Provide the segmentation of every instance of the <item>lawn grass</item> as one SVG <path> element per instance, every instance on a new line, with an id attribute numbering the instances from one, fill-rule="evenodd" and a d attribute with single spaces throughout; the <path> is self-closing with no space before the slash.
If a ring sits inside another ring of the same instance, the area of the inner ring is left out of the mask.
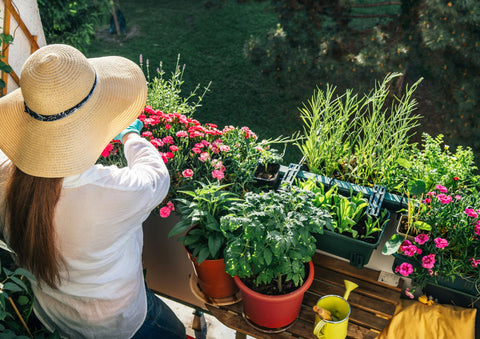
<path id="1" fill-rule="evenodd" d="M 198 120 L 217 124 L 221 127 L 229 125 L 250 127 L 261 138 L 274 138 L 280 135 L 287 136 L 302 129 L 298 108 L 310 97 L 314 89 L 306 93 L 304 98 L 292 98 L 288 91 L 277 86 L 274 79 L 265 76 L 244 57 L 243 48 L 251 35 L 261 35 L 276 26 L 277 20 L 276 16 L 265 8 L 266 4 L 253 1 L 239 5 L 236 1 L 215 1 L 222 7 L 214 6 L 206 9 L 202 0 L 121 0 L 121 9 L 127 21 L 127 34 L 121 38 L 108 33 L 108 25 L 99 27 L 98 42 L 93 44 L 87 52 L 87 56 L 92 57 L 106 55 L 121 55 L 139 63 L 139 54 L 143 55 L 144 65 L 149 58 L 150 74 L 153 75 L 160 62 L 167 75 L 172 74 L 179 54 L 181 65 L 185 64 L 184 83 L 182 87 L 186 97 L 199 84 L 204 88 L 211 80 L 210 90 L 205 96 L 201 106 L 194 115 Z M 301 156 L 294 146 L 288 146 L 285 162 L 298 162 Z"/>

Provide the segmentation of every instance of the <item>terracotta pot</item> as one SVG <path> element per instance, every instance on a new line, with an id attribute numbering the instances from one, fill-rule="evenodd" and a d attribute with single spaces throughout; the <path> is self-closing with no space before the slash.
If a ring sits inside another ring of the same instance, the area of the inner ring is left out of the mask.
<path id="1" fill-rule="evenodd" d="M 205 260 L 199 265 L 189 252 L 187 251 L 189 257 L 192 262 L 195 274 L 197 277 L 198 283 L 203 293 L 210 297 L 220 299 L 230 297 L 236 294 L 238 290 L 238 288 L 232 277 L 225 272 L 225 266 L 224 259 L 210 260 Z"/>
<path id="2" fill-rule="evenodd" d="M 273 329 L 285 328 L 296 320 L 299 314 L 304 294 L 312 284 L 314 276 L 314 271 L 313 262 L 309 262 L 309 273 L 303 285 L 296 290 L 290 293 L 282 295 L 266 295 L 253 291 L 242 282 L 238 276 L 234 277 L 235 282 L 240 289 L 242 296 L 244 312 L 248 320 L 261 327 Z"/>

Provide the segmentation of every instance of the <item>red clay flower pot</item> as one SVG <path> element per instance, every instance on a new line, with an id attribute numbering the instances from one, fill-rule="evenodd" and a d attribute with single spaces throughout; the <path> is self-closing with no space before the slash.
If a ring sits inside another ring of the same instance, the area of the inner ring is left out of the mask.
<path id="1" fill-rule="evenodd" d="M 195 273 L 197 277 L 199 286 L 203 293 L 213 298 L 225 298 L 233 296 L 237 293 L 238 289 L 232 277 L 225 272 L 225 266 L 224 259 L 210 260 L 205 260 L 199 265 L 189 252 L 188 255 L 193 265 Z"/>
<path id="2" fill-rule="evenodd" d="M 244 312 L 248 320 L 261 327 L 273 329 L 285 328 L 296 320 L 299 314 L 304 294 L 312 284 L 314 276 L 314 270 L 313 263 L 309 261 L 309 273 L 303 285 L 296 290 L 290 293 L 282 295 L 266 295 L 253 291 L 242 282 L 238 276 L 234 277 L 235 282 L 241 290 L 242 296 Z"/>

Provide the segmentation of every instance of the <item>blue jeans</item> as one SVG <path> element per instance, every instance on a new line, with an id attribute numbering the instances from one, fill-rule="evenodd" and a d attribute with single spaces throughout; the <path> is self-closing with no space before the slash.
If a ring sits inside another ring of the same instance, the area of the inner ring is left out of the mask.
<path id="1" fill-rule="evenodd" d="M 147 313 L 145 321 L 132 338 L 133 339 L 150 339 L 165 338 L 172 339 L 177 338 L 186 339 L 186 333 L 184 325 L 170 308 L 147 287 L 146 286 L 147 304 Z"/>

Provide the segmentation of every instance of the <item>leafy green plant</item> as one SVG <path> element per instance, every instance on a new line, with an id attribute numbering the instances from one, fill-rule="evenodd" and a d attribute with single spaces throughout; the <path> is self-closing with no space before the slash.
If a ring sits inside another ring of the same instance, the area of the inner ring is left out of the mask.
<path id="1" fill-rule="evenodd" d="M 0 37 L 0 45 L 5 46 L 9 45 L 13 41 L 13 37 L 11 35 L 7 35 L 1 32 Z M 13 69 L 7 64 L 1 60 L 2 59 L 4 58 L 3 51 L 0 54 L 0 71 L 6 73 L 10 73 Z M 1 79 L 0 80 L 0 88 L 4 88 L 6 86 L 5 82 Z"/>
<path id="2" fill-rule="evenodd" d="M 163 68 L 163 62 L 160 62 L 159 66 L 156 70 L 153 77 L 151 77 L 149 59 L 145 60 L 145 70 L 149 88 L 147 96 L 147 104 L 166 113 L 171 113 L 176 112 L 191 117 L 198 107 L 199 108 L 204 97 L 209 90 L 211 83 L 204 87 L 202 92 L 198 93 L 201 84 L 197 84 L 195 88 L 187 95 L 182 95 L 182 87 L 184 83 L 183 79 L 186 65 L 180 66 L 180 56 L 178 54 L 174 72 L 172 72 L 170 78 L 165 78 L 165 72 Z M 144 63 L 143 56 L 140 54 L 139 61 L 140 66 L 143 70 Z"/>
<path id="3" fill-rule="evenodd" d="M 309 190 L 314 193 L 313 203 L 317 207 L 325 209 L 332 215 L 333 221 L 332 226 L 329 230 L 339 233 L 350 233 L 353 238 L 365 239 L 374 238 L 374 234 L 382 231 L 389 218 L 388 211 L 384 209 L 379 217 L 374 217 L 366 213 L 369 204 L 367 200 L 360 191 L 356 195 L 351 191 L 349 196 L 345 196 L 338 193 L 338 186 L 334 185 L 326 191 L 323 183 L 317 181 L 315 177 L 311 177 L 307 180 L 298 181 L 297 185 L 303 189 Z"/>
<path id="4" fill-rule="evenodd" d="M 388 222 L 388 211 L 387 209 L 383 209 L 380 214 L 380 216 L 376 218 L 369 214 L 366 214 L 365 227 L 366 232 L 365 233 L 364 238 L 373 238 L 375 234 L 381 232 L 386 223 L 386 219 Z"/>
<path id="5" fill-rule="evenodd" d="M 84 0 L 38 0 L 38 6 L 41 17 L 46 39 L 49 44 L 58 43 L 69 44 L 84 52 L 95 38 L 95 26 L 105 15 L 108 11 L 109 7 L 109 0 L 98 0 L 95 2 Z"/>
<path id="6" fill-rule="evenodd" d="M 347 90 L 344 94 L 334 97 L 335 88 L 328 86 L 326 92 L 318 90 L 309 102 L 309 107 L 305 106 L 301 111 L 304 124 L 304 140 L 296 144 L 305 158 L 309 170 L 314 173 L 339 178 L 343 180 L 363 185 L 380 184 L 387 182 L 391 169 L 397 167 L 397 160 L 409 148 L 409 140 L 413 133 L 413 129 L 418 126 L 419 115 L 412 114 L 417 104 L 412 96 L 421 80 L 406 89 L 406 93 L 401 98 L 391 97 L 389 83 L 402 74 L 393 73 L 386 76 L 373 90 L 361 97 L 352 94 L 352 90 Z"/>
<path id="7" fill-rule="evenodd" d="M 33 313 L 33 304 L 34 296 L 30 285 L 30 281 L 35 281 L 34 276 L 28 271 L 17 266 L 14 261 L 14 251 L 2 240 L 0 240 L 0 329 L 1 337 L 6 339 L 11 338 L 26 339 L 34 337 L 41 338 L 60 339 L 58 332 L 53 333 L 49 332 L 38 320 Z"/>
<path id="8" fill-rule="evenodd" d="M 305 270 L 304 263 L 310 262 L 316 248 L 316 241 L 313 234 L 317 233 L 322 234 L 324 227 L 331 227 L 332 219 L 327 211 L 314 206 L 312 202 L 314 193 L 286 184 L 277 191 L 259 192 L 246 192 L 244 201 L 235 203 L 228 214 L 221 218 L 221 229 L 227 238 L 227 244 L 225 251 L 226 272 L 232 276 L 237 276 L 241 279 L 249 277 L 253 279 L 254 288 L 262 284 L 273 284 L 276 288 L 278 294 L 283 294 L 284 284 L 302 285 L 305 277 Z"/>
<path id="9" fill-rule="evenodd" d="M 334 196 L 332 209 L 333 215 L 336 221 L 335 228 L 337 232 L 342 233 L 347 232 L 352 234 L 352 237 L 356 238 L 358 235 L 358 231 L 353 228 L 354 226 L 358 224 L 361 218 L 365 213 L 365 211 L 368 206 L 368 202 L 363 198 L 361 192 L 357 195 L 352 195 L 350 199 L 344 196 L 340 195 Z"/>
<path id="10" fill-rule="evenodd" d="M 189 198 L 177 198 L 177 209 L 182 217 L 181 221 L 175 225 L 169 233 L 170 237 L 189 231 L 185 235 L 179 238 L 179 239 L 195 258 L 198 264 L 202 263 L 206 259 L 219 259 L 223 258 L 223 250 L 225 246 L 226 239 L 220 228 L 220 218 L 224 215 L 226 215 L 234 202 L 243 201 L 235 194 L 226 190 L 228 185 L 220 185 L 217 183 L 211 183 L 207 184 L 201 183 L 199 187 L 192 191 L 179 191 Z"/>
<path id="11" fill-rule="evenodd" d="M 448 188 L 455 188 L 465 185 L 471 185 L 475 182 L 477 167 L 475 166 L 474 153 L 470 147 L 465 147 L 460 146 L 456 148 L 455 152 L 451 151 L 449 146 L 444 143 L 444 137 L 441 133 L 434 138 L 427 133 L 423 133 L 421 146 L 414 144 L 396 160 L 399 166 L 391 176 L 392 182 L 385 185 L 400 192 L 404 190 L 404 184 L 416 179 L 425 182 L 425 187 L 424 192 L 433 190 L 435 185 L 441 184 Z"/>

